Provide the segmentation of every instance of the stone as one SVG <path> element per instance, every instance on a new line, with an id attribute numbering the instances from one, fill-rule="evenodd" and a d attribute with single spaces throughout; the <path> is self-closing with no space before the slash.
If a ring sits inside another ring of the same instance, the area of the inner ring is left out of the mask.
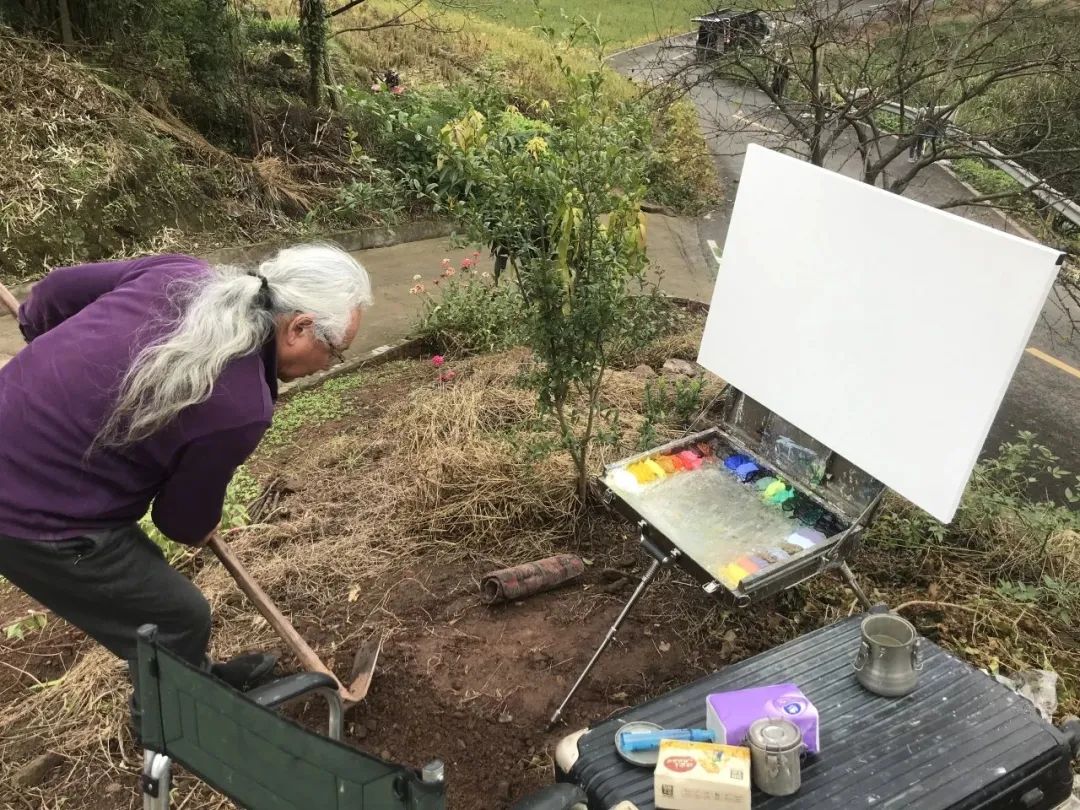
<path id="1" fill-rule="evenodd" d="M 680 359 L 673 358 L 666 361 L 663 366 L 663 371 L 666 373 L 681 375 L 690 377 L 694 377 L 698 376 L 699 372 L 696 364 Z"/>
<path id="2" fill-rule="evenodd" d="M 37 756 L 24 765 L 15 774 L 15 783 L 22 787 L 34 787 L 43 783 L 51 771 L 63 761 L 63 757 L 53 752 L 46 752 Z"/>
<path id="3" fill-rule="evenodd" d="M 272 64 L 287 70 L 295 69 L 298 65 L 296 58 L 290 53 L 284 50 L 278 50 L 271 54 L 268 61 Z"/>
<path id="4" fill-rule="evenodd" d="M 656 372 L 649 366 L 645 364 L 641 364 L 632 371 L 633 376 L 643 379 L 650 379 L 656 377 Z"/>

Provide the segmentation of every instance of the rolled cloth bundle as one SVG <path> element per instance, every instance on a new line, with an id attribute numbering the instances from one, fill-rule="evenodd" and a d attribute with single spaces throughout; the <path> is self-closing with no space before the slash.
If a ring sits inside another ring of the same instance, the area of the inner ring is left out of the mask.
<path id="1" fill-rule="evenodd" d="M 501 601 L 511 601 L 554 588 L 581 575 L 584 569 L 584 562 L 577 555 L 561 554 L 547 558 L 492 572 L 483 577 L 481 585 L 482 598 L 489 604 Z"/>

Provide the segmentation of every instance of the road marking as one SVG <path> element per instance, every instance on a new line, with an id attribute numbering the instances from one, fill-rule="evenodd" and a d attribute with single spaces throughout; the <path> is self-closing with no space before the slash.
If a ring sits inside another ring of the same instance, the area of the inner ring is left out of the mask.
<path id="1" fill-rule="evenodd" d="M 744 116 L 740 112 L 735 112 L 732 117 L 750 125 L 776 135 L 782 135 L 783 133 L 778 130 L 768 127 L 758 122 L 752 120 Z"/>
<path id="2" fill-rule="evenodd" d="M 709 238 L 706 242 L 717 264 L 718 270 L 721 266 L 722 260 L 722 254 L 716 241 Z"/>
<path id="3" fill-rule="evenodd" d="M 1027 353 L 1079 379 L 1080 379 L 1080 369 L 1075 368 L 1060 360 L 1033 347 L 1026 348 Z"/>

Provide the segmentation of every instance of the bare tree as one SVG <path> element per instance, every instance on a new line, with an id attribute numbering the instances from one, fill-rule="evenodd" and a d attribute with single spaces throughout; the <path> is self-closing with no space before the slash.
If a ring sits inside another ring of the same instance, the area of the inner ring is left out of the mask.
<path id="1" fill-rule="evenodd" d="M 820 166 L 836 155 L 858 155 L 861 179 L 900 194 L 923 169 L 940 161 L 986 156 L 978 142 L 994 143 L 1007 159 L 1055 166 L 1044 180 L 1080 179 L 1080 147 L 1049 143 L 1045 137 L 1028 138 L 1020 145 L 1012 135 L 1020 124 L 1050 134 L 1056 118 L 1069 112 L 1049 104 L 1030 109 L 1025 122 L 1006 122 L 985 114 L 986 100 L 998 93 L 1022 92 L 1023 84 L 1051 76 L 1064 83 L 1080 77 L 1080 18 L 1065 0 L 965 0 L 939 9 L 932 0 L 898 0 L 872 5 L 866 0 L 796 0 L 796 6 L 763 13 L 771 28 L 768 38 L 735 39 L 727 48 L 696 49 L 698 59 L 674 61 L 671 48 L 661 55 L 666 86 L 692 93 L 706 86 L 732 99 L 705 127 L 716 135 L 731 135 L 752 129 L 769 131 L 778 141 L 778 148 L 789 150 Z M 992 200 L 998 203 L 1016 191 L 947 202 L 945 206 Z"/>
<path id="2" fill-rule="evenodd" d="M 398 0 L 397 7 L 389 11 L 383 8 L 361 22 L 345 15 L 365 6 L 366 0 L 347 0 L 329 9 L 325 0 L 299 0 L 299 17 L 301 34 L 309 69 L 309 102 L 313 107 L 321 104 L 323 85 L 333 85 L 333 78 L 327 51 L 327 42 L 337 35 L 353 32 L 371 32 L 382 29 L 408 26 L 436 33 L 449 33 L 457 30 L 442 21 L 446 10 L 467 12 L 481 6 L 471 0 Z M 332 28 L 332 22 L 339 19 L 342 24 Z M 331 94 L 331 103 L 336 101 Z"/>

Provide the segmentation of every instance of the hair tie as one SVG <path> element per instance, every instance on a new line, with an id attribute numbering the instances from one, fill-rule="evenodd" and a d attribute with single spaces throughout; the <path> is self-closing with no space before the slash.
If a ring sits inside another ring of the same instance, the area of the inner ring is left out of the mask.
<path id="1" fill-rule="evenodd" d="M 261 274 L 256 272 L 250 272 L 249 275 L 260 280 L 260 289 L 255 299 L 256 305 L 267 310 L 272 310 L 272 298 L 270 292 L 269 283 L 267 278 Z"/>

